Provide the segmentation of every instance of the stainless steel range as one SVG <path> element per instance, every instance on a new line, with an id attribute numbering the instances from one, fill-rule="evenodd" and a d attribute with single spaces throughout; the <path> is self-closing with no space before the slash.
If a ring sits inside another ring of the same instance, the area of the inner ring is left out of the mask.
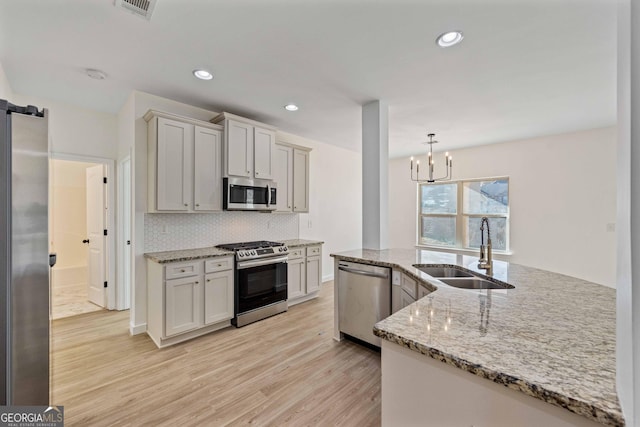
<path id="1" fill-rule="evenodd" d="M 278 242 L 262 241 L 248 242 L 219 245 L 216 247 L 235 251 L 235 303 L 233 325 L 240 327 L 279 313 L 287 311 L 287 272 L 288 250 L 287 246 Z"/>

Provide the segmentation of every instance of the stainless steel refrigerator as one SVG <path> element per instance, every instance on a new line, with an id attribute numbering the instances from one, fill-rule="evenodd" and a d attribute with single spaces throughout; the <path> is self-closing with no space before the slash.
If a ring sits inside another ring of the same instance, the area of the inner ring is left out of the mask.
<path id="1" fill-rule="evenodd" d="M 50 287 L 50 265 L 56 260 L 49 253 L 48 222 L 48 112 L 32 106 L 24 107 L 16 106 L 4 100 L 0 100 L 0 357 L 2 371 L 0 378 L 0 405 L 49 405 Z"/>

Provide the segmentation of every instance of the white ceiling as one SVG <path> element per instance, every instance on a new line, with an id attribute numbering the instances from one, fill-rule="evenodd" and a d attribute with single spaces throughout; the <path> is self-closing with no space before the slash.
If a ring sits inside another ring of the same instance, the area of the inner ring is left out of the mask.
<path id="1" fill-rule="evenodd" d="M 224 110 L 272 124 L 291 133 L 356 150 L 361 146 L 361 105 L 380 98 L 389 104 L 390 157 L 424 152 L 427 132 L 436 132 L 442 150 L 607 126 L 616 123 L 616 2 L 609 0 L 367 0 L 158 0 L 151 22 L 115 8 L 111 0 L 24 0 L 0 2 L 0 60 L 15 93 L 40 96 L 103 111 L 117 112 L 133 88 L 216 111 Z M 446 50 L 435 45 L 437 35 L 452 28 L 464 31 L 464 42 Z M 199 66 L 209 69 L 216 78 L 208 82 L 196 80 L 190 72 Z M 84 74 L 84 68 L 96 68 L 108 73 L 107 81 L 92 80 Z M 281 108 L 288 102 L 297 102 L 301 109 L 293 114 Z"/>

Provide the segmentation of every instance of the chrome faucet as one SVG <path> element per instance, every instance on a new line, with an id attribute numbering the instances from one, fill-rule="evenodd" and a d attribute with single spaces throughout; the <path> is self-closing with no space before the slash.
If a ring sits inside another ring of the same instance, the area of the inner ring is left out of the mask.
<path id="1" fill-rule="evenodd" d="M 487 217 L 482 217 L 481 222 L 481 228 L 480 226 L 481 235 L 480 258 L 478 262 L 478 268 L 485 269 L 488 275 L 492 275 L 492 268 L 493 264 L 492 257 L 492 250 L 491 239 L 490 234 L 489 221 Z M 486 222 L 487 234 L 487 243 L 485 246 L 484 239 L 484 226 Z"/>

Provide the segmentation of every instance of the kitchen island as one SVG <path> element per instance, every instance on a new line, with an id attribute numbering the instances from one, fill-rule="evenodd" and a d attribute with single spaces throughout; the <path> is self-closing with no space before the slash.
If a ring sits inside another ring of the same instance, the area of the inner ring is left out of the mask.
<path id="1" fill-rule="evenodd" d="M 466 290 L 450 287 L 415 268 L 415 264 L 457 266 L 486 278 L 485 271 L 477 268 L 478 257 L 412 249 L 360 250 L 331 254 L 335 259 L 388 267 L 408 275 L 433 292 L 375 324 L 374 334 L 382 338 L 382 425 L 422 423 L 426 425 L 510 425 L 535 425 L 541 422 L 553 426 L 596 425 L 624 426 L 624 421 L 616 392 L 615 363 L 615 290 L 573 277 L 495 260 L 492 278 L 513 285 L 514 289 Z"/>

